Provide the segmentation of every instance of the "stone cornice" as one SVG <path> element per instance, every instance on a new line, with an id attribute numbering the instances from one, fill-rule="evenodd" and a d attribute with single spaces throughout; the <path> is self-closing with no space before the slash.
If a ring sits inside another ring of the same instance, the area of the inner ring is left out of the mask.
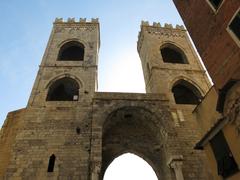
<path id="1" fill-rule="evenodd" d="M 128 93 L 110 92 L 95 92 L 93 99 L 96 100 L 124 100 L 122 99 L 126 100 L 143 101 L 164 101 L 168 102 L 168 100 L 165 94 L 149 93 Z"/>

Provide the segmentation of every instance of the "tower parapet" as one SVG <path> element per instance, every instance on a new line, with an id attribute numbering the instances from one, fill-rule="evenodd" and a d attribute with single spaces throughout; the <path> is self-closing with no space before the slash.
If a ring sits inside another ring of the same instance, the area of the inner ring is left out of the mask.
<path id="1" fill-rule="evenodd" d="M 162 27 L 160 23 L 161 22 L 153 22 L 152 25 L 148 22 L 150 21 L 142 21 L 141 24 L 141 28 L 142 26 L 157 27 Z M 172 24 L 165 23 L 163 27 L 164 28 L 178 29 L 185 30 L 184 26 L 183 25 L 179 25 L 177 24 L 174 28 Z"/>
<path id="2" fill-rule="evenodd" d="M 138 36 L 138 41 L 137 48 L 139 52 L 140 50 L 142 45 L 142 41 L 144 34 L 142 33 L 146 32 L 150 34 L 152 34 L 160 36 L 172 36 L 185 37 L 186 33 L 186 30 L 183 25 L 178 25 L 178 23 L 175 27 L 171 24 L 165 23 L 164 26 L 161 26 L 160 22 L 154 22 L 151 24 L 147 21 L 142 21 L 141 24 L 141 29 Z"/>
<path id="3" fill-rule="evenodd" d="M 97 33 L 94 35 L 98 36 L 97 47 L 98 45 L 97 52 L 100 46 L 100 31 L 99 22 L 99 18 L 92 18 L 89 20 L 86 18 L 79 18 L 78 20 L 75 18 L 70 17 L 66 19 L 60 18 L 55 18 L 55 20 L 53 23 L 53 32 L 57 34 L 58 33 L 67 33 L 71 34 L 78 33 L 79 35 L 79 31 L 89 32 L 89 33 L 94 31 Z"/>
<path id="4" fill-rule="evenodd" d="M 81 18 L 77 21 L 76 22 L 75 18 L 73 18 L 69 17 L 65 22 L 63 18 L 56 18 L 54 22 L 55 24 L 60 23 L 99 23 L 99 19 L 97 18 L 91 18 L 90 22 L 89 20 L 88 22 L 86 18 Z"/>

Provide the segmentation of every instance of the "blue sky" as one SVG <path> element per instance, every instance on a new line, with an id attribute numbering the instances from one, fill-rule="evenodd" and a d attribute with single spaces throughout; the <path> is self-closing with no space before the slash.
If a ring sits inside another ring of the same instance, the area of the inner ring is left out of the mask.
<path id="1" fill-rule="evenodd" d="M 56 17 L 62 17 L 66 20 L 69 16 L 78 19 L 81 17 L 89 19 L 94 18 L 99 18 L 100 26 L 101 44 L 99 58 L 99 78 L 98 76 L 99 91 L 139 92 L 144 92 L 144 84 L 141 66 L 136 47 L 137 38 L 140 27 L 141 20 L 147 20 L 151 22 L 159 22 L 163 25 L 164 23 L 183 24 L 171 0 L 111 0 L 88 0 L 86 1 L 72 0 L 1 0 L 0 5 L 1 9 L 0 14 L 1 19 L 0 38 L 0 87 L 1 91 L 0 96 L 0 128 L 8 112 L 21 108 L 26 106 L 36 75 L 42 57 L 49 37 L 53 22 Z"/>
<path id="2" fill-rule="evenodd" d="M 140 26 L 141 20 L 147 20 L 150 22 L 159 22 L 163 25 L 164 23 L 183 24 L 171 0 L 84 0 L 21 0 L 0 0 L 0 7 L 1 26 L 0 31 L 0 83 L 0 128 L 8 112 L 22 108 L 26 106 L 44 51 L 49 37 L 53 22 L 56 17 L 61 17 L 65 19 L 69 17 L 74 17 L 78 20 L 80 17 L 89 19 L 94 18 L 99 18 L 100 26 L 101 44 L 99 58 L 99 72 L 98 79 L 99 91 L 132 92 L 145 92 L 143 76 L 140 61 L 137 52 L 137 39 Z M 117 171 L 126 168 L 126 164 L 144 173 L 144 175 L 137 173 L 142 179 L 147 172 L 151 172 L 147 179 L 153 180 L 155 175 L 146 163 L 133 156 L 127 155 L 121 157 L 110 166 L 106 179 L 118 179 L 114 177 L 111 174 L 120 175 L 113 169 L 118 161 L 120 165 L 116 166 Z M 139 166 L 142 162 L 144 171 Z M 131 179 L 141 179 L 136 177 Z M 124 172 L 118 171 L 122 174 Z"/>

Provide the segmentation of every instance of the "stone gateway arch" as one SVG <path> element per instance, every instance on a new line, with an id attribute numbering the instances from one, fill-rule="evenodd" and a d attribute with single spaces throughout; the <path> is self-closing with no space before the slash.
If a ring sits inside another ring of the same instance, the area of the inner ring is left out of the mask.
<path id="1" fill-rule="evenodd" d="M 55 20 L 50 38 L 39 69 L 28 103 L 26 107 L 9 113 L 0 132 L 0 178 L 13 180 L 22 179 L 42 179 L 101 180 L 108 166 L 115 158 L 124 153 L 131 152 L 146 160 L 156 173 L 158 179 L 167 180 L 175 180 L 210 179 L 205 160 L 205 155 L 200 151 L 194 150 L 194 145 L 199 139 L 199 128 L 197 124 L 197 118 L 191 113 L 209 89 L 210 85 L 204 70 L 190 42 L 185 29 L 181 26 L 172 27 L 169 23 L 162 28 L 158 22 L 151 25 L 147 22 L 142 22 L 137 45 L 137 49 L 141 60 L 146 87 L 146 93 L 119 93 L 97 92 L 97 81 L 98 55 L 100 44 L 99 22 L 97 18 L 87 22 L 85 18 L 78 21 L 70 17 L 65 23 L 61 18 Z"/>

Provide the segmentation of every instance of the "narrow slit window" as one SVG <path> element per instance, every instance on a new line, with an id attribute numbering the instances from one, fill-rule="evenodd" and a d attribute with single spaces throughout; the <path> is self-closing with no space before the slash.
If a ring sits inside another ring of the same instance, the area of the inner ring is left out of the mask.
<path id="1" fill-rule="evenodd" d="M 48 166 L 48 172 L 53 172 L 54 170 L 55 160 L 56 158 L 54 154 L 50 156 Z"/>
<path id="2" fill-rule="evenodd" d="M 79 134 L 81 133 L 81 130 L 78 126 L 76 129 L 76 133 Z"/>

